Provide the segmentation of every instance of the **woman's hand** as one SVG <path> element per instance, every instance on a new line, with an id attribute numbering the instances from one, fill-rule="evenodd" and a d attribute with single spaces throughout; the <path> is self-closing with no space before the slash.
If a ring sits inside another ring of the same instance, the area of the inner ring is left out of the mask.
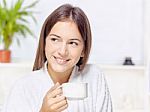
<path id="1" fill-rule="evenodd" d="M 61 85 L 58 83 L 56 83 L 47 93 L 44 98 L 43 101 L 42 108 L 41 106 L 40 112 L 60 112 L 66 109 L 68 106 L 66 98 L 62 95 L 62 90 L 59 86 Z"/>

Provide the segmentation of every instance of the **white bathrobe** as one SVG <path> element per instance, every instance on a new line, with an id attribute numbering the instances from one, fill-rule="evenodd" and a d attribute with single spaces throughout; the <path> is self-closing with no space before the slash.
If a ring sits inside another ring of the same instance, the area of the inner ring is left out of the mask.
<path id="1" fill-rule="evenodd" d="M 40 108 L 41 108 L 43 99 L 48 90 L 53 86 L 54 86 L 54 84 L 47 71 L 46 67 L 45 67 L 40 70 L 34 71 L 22 78 L 17 81 L 14 85 L 3 107 L 2 112 L 39 112 Z M 69 80 L 69 82 L 84 82 L 88 83 L 88 97 L 83 100 L 67 100 L 68 102 L 68 108 L 62 112 L 112 112 L 112 104 L 110 95 L 108 87 L 104 76 L 100 70 L 99 69 L 99 68 L 94 65 L 87 64 L 81 73 L 77 71 L 78 67 L 75 67 L 73 71 Z"/>

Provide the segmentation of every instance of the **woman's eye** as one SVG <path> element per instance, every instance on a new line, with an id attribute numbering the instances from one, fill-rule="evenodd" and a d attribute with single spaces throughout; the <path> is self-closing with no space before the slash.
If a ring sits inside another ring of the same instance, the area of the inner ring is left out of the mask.
<path id="1" fill-rule="evenodd" d="M 59 40 L 55 38 L 51 38 L 51 41 L 56 42 Z"/>
<path id="2" fill-rule="evenodd" d="M 76 42 L 70 42 L 70 44 L 74 46 L 78 46 L 78 43 Z"/>

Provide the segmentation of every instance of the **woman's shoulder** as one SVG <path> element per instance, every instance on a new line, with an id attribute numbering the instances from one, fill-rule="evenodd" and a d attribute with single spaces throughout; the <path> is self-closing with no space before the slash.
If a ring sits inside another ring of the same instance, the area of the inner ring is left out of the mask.
<path id="1" fill-rule="evenodd" d="M 43 70 L 41 68 L 40 70 L 32 71 L 30 72 L 25 74 L 21 79 L 30 79 L 37 78 L 41 76 L 40 74 L 43 74 Z"/>
<path id="2" fill-rule="evenodd" d="M 92 78 L 96 77 L 95 78 L 100 76 L 104 73 L 103 72 L 100 67 L 99 67 L 95 64 L 86 64 L 86 65 L 83 71 L 82 70 L 83 75 L 84 73 L 86 77 L 92 77 L 90 78 L 94 77 Z"/>
<path id="3" fill-rule="evenodd" d="M 44 78 L 42 78 L 43 76 L 43 70 L 42 69 L 40 70 L 32 71 L 28 73 L 22 74 L 24 75 L 16 80 L 16 84 L 14 85 L 18 84 L 16 85 L 28 85 L 39 82 Z"/>
<path id="4" fill-rule="evenodd" d="M 97 66 L 99 65 L 93 64 L 86 64 L 86 65 L 83 71 L 94 72 L 102 72 L 101 68 L 99 67 Z"/>

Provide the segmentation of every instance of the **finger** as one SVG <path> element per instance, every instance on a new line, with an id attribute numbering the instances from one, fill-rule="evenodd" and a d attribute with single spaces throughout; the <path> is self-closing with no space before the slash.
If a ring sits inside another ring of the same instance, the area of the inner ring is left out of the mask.
<path id="1" fill-rule="evenodd" d="M 47 93 L 51 92 L 60 86 L 59 82 L 58 82 L 53 86 L 51 88 Z"/>
<path id="2" fill-rule="evenodd" d="M 52 98 L 48 100 L 47 101 L 49 105 L 50 106 L 51 106 L 63 101 L 64 99 L 65 101 L 65 97 L 63 96 L 58 96 L 60 97 Z"/>
<path id="3" fill-rule="evenodd" d="M 48 107 L 49 110 L 55 110 L 57 112 L 56 110 L 63 110 L 61 108 L 64 108 L 64 105 L 65 107 L 68 106 L 67 102 L 65 100 L 60 102 L 56 104 L 51 105 Z M 60 106 L 60 105 L 62 105 Z M 65 105 L 66 105 L 66 106 Z"/>
<path id="4" fill-rule="evenodd" d="M 69 104 L 67 104 L 63 106 L 58 109 L 57 108 L 57 112 L 61 112 L 66 109 L 67 109 L 68 105 Z"/>
<path id="5" fill-rule="evenodd" d="M 67 107 L 64 105 L 68 105 L 66 100 L 64 99 L 65 100 L 56 101 L 58 102 L 54 104 L 49 107 L 54 110 L 58 110 L 58 109 L 62 110 L 64 107 L 64 106 Z M 60 109 L 61 107 L 62 109 Z"/>
<path id="6" fill-rule="evenodd" d="M 53 86 L 46 94 L 46 99 L 53 98 L 57 96 L 58 95 L 62 94 L 62 91 L 60 87 L 59 89 L 60 84 L 57 84 Z"/>
<path id="7" fill-rule="evenodd" d="M 61 96 L 63 92 L 62 91 L 59 87 L 59 90 L 58 88 L 52 91 L 52 92 L 47 95 L 48 100 L 50 98 L 54 98 L 58 96 Z"/>
<path id="8" fill-rule="evenodd" d="M 66 97 L 62 95 L 60 96 L 56 96 L 58 97 L 54 98 L 53 102 L 56 104 L 63 101 L 66 101 L 67 104 Z"/>

